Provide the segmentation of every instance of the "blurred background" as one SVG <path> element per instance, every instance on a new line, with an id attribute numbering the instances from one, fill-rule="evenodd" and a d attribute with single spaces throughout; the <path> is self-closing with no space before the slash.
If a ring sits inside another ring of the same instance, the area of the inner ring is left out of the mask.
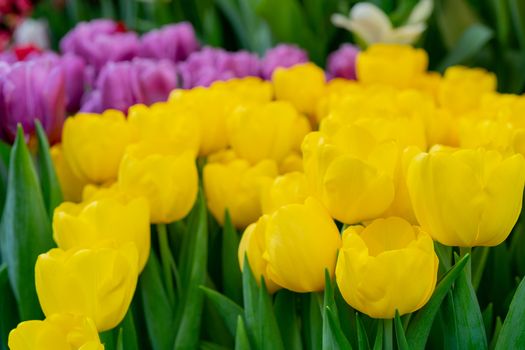
<path id="1" fill-rule="evenodd" d="M 245 49 L 262 54 L 267 49 L 281 42 L 296 44 L 307 51 L 311 60 L 324 67 L 327 54 L 338 48 L 342 43 L 354 43 L 359 40 L 348 31 L 334 26 L 330 17 L 336 13 L 346 15 L 358 1 L 346 0 L 43 0 L 39 1 L 21 0 L 0 0 L 1 26 L 0 41 L 3 47 L 8 45 L 15 29 L 26 17 L 44 20 L 48 29 L 51 48 L 57 49 L 59 41 L 75 24 L 97 18 L 110 18 L 121 22 L 126 29 L 143 33 L 169 23 L 188 21 L 192 23 L 202 45 L 219 46 L 229 50 Z M 496 73 L 498 77 L 499 91 L 504 92 L 522 93 L 525 86 L 525 0 L 433 0 L 433 12 L 427 21 L 427 29 L 413 44 L 429 51 L 431 70 L 442 71 L 450 65 L 459 64 L 484 67 Z M 369 1 L 384 11 L 395 28 L 406 22 L 418 0 L 376 0 Z"/>

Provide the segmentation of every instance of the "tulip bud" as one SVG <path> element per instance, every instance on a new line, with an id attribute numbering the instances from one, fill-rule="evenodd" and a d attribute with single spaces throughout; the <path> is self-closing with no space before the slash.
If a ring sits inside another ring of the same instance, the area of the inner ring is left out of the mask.
<path id="1" fill-rule="evenodd" d="M 427 232 L 436 240 L 445 245 L 465 247 L 482 246 L 495 246 L 504 241 L 510 233 L 520 214 L 525 180 L 525 161 L 520 154 L 506 157 L 495 151 L 487 151 L 483 149 L 471 150 L 435 149 L 419 155 L 412 162 L 408 171 L 407 184 L 416 217 L 423 230 Z"/>
<path id="2" fill-rule="evenodd" d="M 67 119 L 64 125 L 62 148 L 66 159 L 75 175 L 84 180 L 95 183 L 103 183 L 116 179 L 119 165 L 125 149 L 133 141 L 132 129 L 121 112 L 110 110 L 101 115 L 81 113 Z"/>
<path id="3" fill-rule="evenodd" d="M 264 159 L 272 159 L 278 162 L 282 161 L 293 149 L 298 149 L 303 138 L 310 130 L 306 118 L 298 114 L 291 104 L 284 102 L 269 102 L 271 103 L 244 108 L 240 108 L 230 117 L 228 126 L 230 142 L 233 150 L 238 156 L 254 164 Z M 301 134 L 293 138 L 289 135 L 294 135 L 298 130 Z"/>
<path id="4" fill-rule="evenodd" d="M 280 44 L 267 50 L 264 56 L 261 60 L 261 73 L 263 78 L 270 80 L 274 71 L 279 67 L 288 68 L 298 64 L 307 63 L 308 61 L 308 54 L 302 49 L 294 45 L 286 44 Z"/>
<path id="5" fill-rule="evenodd" d="M 368 131 L 355 125 L 345 125 L 332 138 L 320 132 L 314 132 L 307 135 L 303 143 L 303 153 L 304 169 L 311 193 L 322 202 L 334 218 L 345 223 L 352 224 L 376 218 L 388 208 L 394 199 L 394 175 L 398 160 L 398 148 L 396 143 L 391 141 L 377 142 Z"/>
<path id="6" fill-rule="evenodd" d="M 261 197 L 262 210 L 264 214 L 270 214 L 274 212 L 284 205 L 293 204 L 302 204 L 308 196 L 308 188 L 305 176 L 300 172 L 291 172 L 276 178 L 271 185 L 263 190 Z"/>
<path id="7" fill-rule="evenodd" d="M 401 315 L 415 311 L 424 306 L 431 296 L 436 284 L 439 261 L 434 251 L 433 242 L 429 235 L 400 218 L 392 217 L 386 219 L 377 219 L 367 226 L 352 226 L 343 231 L 343 245 L 339 253 L 336 270 L 336 281 L 343 297 L 349 305 L 373 318 L 393 318 L 397 309 Z"/>
<path id="8" fill-rule="evenodd" d="M 140 197 L 132 200 L 125 201 L 114 198 L 106 198 L 80 204 L 64 202 L 55 209 L 53 219 L 54 240 L 61 249 L 66 250 L 73 248 L 90 248 L 105 245 L 122 245 L 129 242 L 135 243 L 139 253 L 139 273 L 143 269 L 149 256 L 150 248 L 150 239 L 149 206 L 146 198 Z"/>
<path id="9" fill-rule="evenodd" d="M 293 66 L 290 68 L 279 68 L 275 70 L 272 76 L 276 98 L 278 100 L 282 100 L 291 102 L 299 112 L 306 114 L 312 118 L 315 116 L 317 103 L 324 93 L 325 83 L 325 76 L 324 71 L 312 63 L 306 63 Z"/>
<path id="10" fill-rule="evenodd" d="M 238 257 L 241 270 L 244 268 L 245 257 L 247 258 L 251 269 L 257 283 L 260 284 L 260 277 L 264 278 L 265 284 L 268 291 L 272 293 L 281 288 L 275 282 L 268 277 L 267 270 L 267 262 L 263 257 L 266 248 L 265 245 L 265 233 L 269 216 L 264 215 L 255 223 L 251 224 L 245 229 L 240 242 L 238 250 Z"/>
<path id="11" fill-rule="evenodd" d="M 330 76 L 333 78 L 337 77 L 347 79 L 356 80 L 356 60 L 359 53 L 359 48 L 351 44 L 342 44 L 339 49 L 331 53 L 328 57 L 327 70 Z"/>
<path id="12" fill-rule="evenodd" d="M 243 228 L 257 220 L 262 214 L 260 201 L 262 190 L 270 184 L 277 175 L 277 166 L 274 161 L 265 160 L 251 167 L 246 160 L 237 159 L 223 163 L 209 163 L 204 167 L 203 174 L 204 187 L 206 195 L 208 208 L 218 222 L 222 225 L 224 220 L 225 210 L 228 209 L 233 225 L 238 228 Z"/>
<path id="13" fill-rule="evenodd" d="M 250 76 L 250 77 L 232 79 L 225 81 L 217 81 L 211 84 L 211 88 L 216 91 L 220 90 L 237 95 L 244 103 L 251 104 L 258 104 L 271 102 L 273 98 L 273 88 L 272 84 L 257 77 Z"/>
<path id="14" fill-rule="evenodd" d="M 116 327 L 123 319 L 131 302 L 136 286 L 138 274 L 138 258 L 137 249 L 133 243 L 129 243 L 119 248 L 71 249 L 67 251 L 56 248 L 38 257 L 35 268 L 35 280 L 38 297 L 44 314 L 48 317 L 57 313 L 68 313 L 78 315 L 85 315 L 93 320 L 99 332 L 105 331 Z"/>
<path id="15" fill-rule="evenodd" d="M 357 76 L 358 80 L 365 84 L 375 84 L 388 85 L 400 88 L 407 88 L 413 85 L 425 72 L 428 66 L 428 55 L 424 50 L 413 48 L 407 45 L 383 44 L 374 44 L 366 50 L 359 53 L 356 64 Z"/>
<path id="16" fill-rule="evenodd" d="M 101 343 L 97 330 L 93 321 L 88 317 L 69 314 L 55 314 L 42 321 L 38 320 L 34 320 L 22 322 L 14 329 L 10 332 L 9 336 L 8 345 L 10 350 L 67 350 L 71 349 L 86 350 L 104 350 L 104 346 Z"/>
<path id="17" fill-rule="evenodd" d="M 65 201 L 79 202 L 82 197 L 82 191 L 87 182 L 85 181 L 74 174 L 69 164 L 65 158 L 63 152 L 61 144 L 58 144 L 51 147 L 50 152 L 52 160 L 60 185 L 61 190 Z"/>
<path id="18" fill-rule="evenodd" d="M 140 143 L 129 147 L 119 169 L 118 183 L 121 190 L 131 196 L 144 196 L 149 202 L 151 216 L 149 220 L 153 223 L 170 223 L 184 218 L 192 208 L 197 196 L 198 188 L 198 175 L 194 157 L 189 150 L 178 154 L 173 152 L 170 145 L 149 143 Z"/>
<path id="19" fill-rule="evenodd" d="M 292 204 L 282 207 L 270 216 L 267 224 L 265 241 L 266 249 L 263 257 L 267 262 L 267 274 L 269 278 L 284 288 L 297 292 L 310 292 L 324 290 L 326 269 L 332 277 L 335 267 L 337 252 L 341 244 L 341 239 L 337 227 L 324 207 L 315 198 L 308 198 L 304 204 Z"/>
<path id="20" fill-rule="evenodd" d="M 199 45 L 192 26 L 189 22 L 182 22 L 177 24 L 167 25 L 157 30 L 152 30 L 142 36 L 139 51 L 139 56 L 157 59 L 169 59 L 175 63 L 183 61 L 193 52 L 198 51 Z"/>

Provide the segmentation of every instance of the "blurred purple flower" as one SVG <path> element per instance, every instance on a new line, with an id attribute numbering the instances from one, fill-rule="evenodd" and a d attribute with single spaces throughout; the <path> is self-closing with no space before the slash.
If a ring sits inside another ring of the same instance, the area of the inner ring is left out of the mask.
<path id="1" fill-rule="evenodd" d="M 107 62 L 113 62 L 130 60 L 136 56 L 139 50 L 140 42 L 138 35 L 133 32 L 123 32 L 123 27 L 118 23 L 110 20 L 101 19 L 88 22 L 84 22 L 80 23 L 63 38 L 60 44 L 61 52 L 74 54 L 84 59 L 88 65 L 93 66 L 98 73 Z"/>
<path id="2" fill-rule="evenodd" d="M 21 123 L 27 136 L 34 133 L 34 120 L 39 118 L 49 138 L 50 144 L 60 140 L 62 126 L 65 116 L 66 85 L 64 71 L 50 60 L 39 60 L 37 61 L 18 62 L 12 65 L 2 64 L 0 70 L 0 131 L 3 139 L 9 142 L 13 141 L 16 135 L 17 124 Z"/>
<path id="3" fill-rule="evenodd" d="M 342 44 L 339 49 L 331 53 L 328 58 L 327 70 L 330 78 L 344 78 L 354 80 L 356 79 L 356 60 L 359 50 L 356 46 L 349 44 Z"/>
<path id="4" fill-rule="evenodd" d="M 261 60 L 261 74 L 264 79 L 270 79 L 274 70 L 279 67 L 287 68 L 297 64 L 309 62 L 307 52 L 294 45 L 280 44 L 266 51 L 265 56 Z"/>
<path id="5" fill-rule="evenodd" d="M 200 47 L 191 24 L 187 22 L 183 22 L 177 24 L 165 26 L 158 30 L 153 30 L 143 35 L 139 51 L 139 56 L 148 58 L 163 59 L 168 59 L 176 63 L 184 60 L 193 52 Z"/>
<path id="6" fill-rule="evenodd" d="M 117 109 L 124 112 L 131 106 L 138 103 L 149 105 L 156 102 L 162 101 L 167 99 L 169 94 L 177 85 L 176 67 L 170 60 L 154 60 L 139 58 L 132 59 L 133 61 L 109 63 L 103 68 L 98 77 L 95 88 L 86 98 L 83 102 L 81 110 L 85 112 L 92 112 L 99 113 L 107 109 Z"/>
<path id="7" fill-rule="evenodd" d="M 240 78 L 248 76 L 259 76 L 260 63 L 257 56 L 246 51 L 230 52 L 221 49 L 205 47 L 200 51 L 192 53 L 185 62 L 180 63 L 178 68 L 181 75 L 184 88 L 192 88 L 198 86 L 208 86 L 215 81 L 220 80 L 226 80 L 234 78 Z"/>

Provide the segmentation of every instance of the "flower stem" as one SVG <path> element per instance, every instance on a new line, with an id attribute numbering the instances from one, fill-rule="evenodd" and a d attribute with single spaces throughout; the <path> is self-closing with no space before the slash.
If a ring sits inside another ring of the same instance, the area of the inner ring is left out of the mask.
<path id="1" fill-rule="evenodd" d="M 384 319 L 383 321 L 384 339 L 384 343 L 383 341 L 384 346 L 384 350 L 393 350 L 393 319 Z"/>
<path id="2" fill-rule="evenodd" d="M 173 276 L 171 272 L 171 265 L 173 261 L 173 257 L 170 250 L 168 238 L 166 224 L 157 224 L 157 228 L 159 239 L 159 245 L 161 258 L 161 262 L 163 270 L 165 283 L 167 291 L 168 297 L 173 305 L 175 302 L 175 294 L 174 289 Z"/>

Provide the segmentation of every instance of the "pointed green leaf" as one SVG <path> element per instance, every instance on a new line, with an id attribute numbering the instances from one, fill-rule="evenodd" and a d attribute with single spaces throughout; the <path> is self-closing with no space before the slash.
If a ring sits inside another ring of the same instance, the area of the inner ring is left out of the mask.
<path id="1" fill-rule="evenodd" d="M 7 345 L 8 335 L 11 330 L 17 326 L 19 319 L 16 301 L 10 286 L 8 276 L 7 266 L 4 264 L 0 266 L 0 349 L 8 349 Z"/>
<path id="2" fill-rule="evenodd" d="M 137 332 L 133 316 L 132 308 L 129 308 L 123 321 L 121 322 L 118 336 L 119 342 L 116 344 L 122 344 L 122 349 L 129 350 L 139 350 L 138 338 L 137 337 Z"/>
<path id="3" fill-rule="evenodd" d="M 237 322 L 235 341 L 235 350 L 249 350 L 251 347 L 242 317 L 238 315 Z"/>
<path id="4" fill-rule="evenodd" d="M 9 160 L 11 148 L 10 146 L 1 141 L 0 142 L 0 218 L 3 211 L 4 204 L 7 190 L 7 180 L 8 174 Z M 0 254 L 0 264 L 2 260 L 1 257 L 1 251 Z"/>
<path id="5" fill-rule="evenodd" d="M 259 289 L 258 303 L 259 301 L 258 311 L 258 315 L 262 318 L 260 324 L 262 326 L 261 333 L 261 349 L 275 350 L 284 349 L 282 338 L 279 330 L 270 298 L 264 282 L 264 278 L 261 277 L 261 286 Z"/>
<path id="6" fill-rule="evenodd" d="M 482 313 L 483 320 L 485 328 L 486 333 L 487 335 L 491 334 L 492 329 L 494 312 L 493 311 L 493 305 L 491 302 Z"/>
<path id="7" fill-rule="evenodd" d="M 406 350 L 410 349 L 406 338 L 405 333 L 401 319 L 399 315 L 399 312 L 396 310 L 394 321 L 395 325 L 395 329 L 396 337 L 398 348 L 400 350 Z"/>
<path id="8" fill-rule="evenodd" d="M 284 289 L 277 292 L 275 298 L 275 305 L 274 303 L 275 314 L 284 345 L 285 349 L 294 350 L 294 349 L 298 350 L 303 349 L 299 326 L 300 322 L 297 316 L 295 297 L 294 293 Z"/>
<path id="9" fill-rule="evenodd" d="M 162 281 L 162 274 L 160 265 L 154 251 L 152 250 L 146 265 L 140 277 L 139 282 L 146 325 L 153 350 L 171 350 L 174 342 L 174 327 L 173 323 L 174 317 L 174 311 L 170 303 Z"/>
<path id="10" fill-rule="evenodd" d="M 463 270 L 470 256 L 467 254 L 450 269 L 441 279 L 437 285 L 432 296 L 425 306 L 416 313 L 409 324 L 408 328 L 406 332 L 407 341 L 411 349 L 420 349 L 424 348 L 432 326 L 433 322 L 442 302 L 453 283 L 458 277 Z"/>
<path id="11" fill-rule="evenodd" d="M 357 311 L 355 315 L 356 319 L 357 332 L 358 342 L 358 349 L 361 350 L 366 350 L 370 349 L 369 341 L 368 338 L 367 334 L 360 317 L 358 312 L 357 314 Z"/>
<path id="12" fill-rule="evenodd" d="M 177 311 L 177 322 L 176 324 L 177 334 L 175 342 L 175 349 L 185 348 L 192 349 L 197 347 L 200 337 L 200 330 L 203 301 L 203 292 L 199 287 L 205 283 L 206 277 L 208 246 L 207 225 L 207 214 L 205 201 L 202 189 L 199 189 L 198 199 L 195 205 L 198 211 L 197 224 L 194 231 L 189 231 L 188 234 L 196 237 L 195 238 L 190 255 L 191 259 L 189 274 L 186 278 L 181 277 L 182 282 L 181 291 L 182 289 L 181 302 Z"/>
<path id="13" fill-rule="evenodd" d="M 502 327 L 496 345 L 496 350 L 505 349 L 517 349 L 521 347 L 525 344 L 525 278 L 520 283 L 518 288 L 515 293 L 509 308 L 509 310 Z"/>
<path id="14" fill-rule="evenodd" d="M 458 345 L 460 349 L 487 349 L 488 347 L 483 320 L 480 309 L 479 304 L 470 279 L 464 269 L 457 279 L 452 292 L 455 311 L 456 316 L 455 321 L 458 332 Z"/>
<path id="15" fill-rule="evenodd" d="M 118 329 L 118 334 L 116 346 L 116 350 L 124 350 L 125 348 L 124 349 L 123 333 L 123 329 L 122 327 Z"/>
<path id="16" fill-rule="evenodd" d="M 201 288 L 204 292 L 206 296 L 212 303 L 224 321 L 228 329 L 232 336 L 235 336 L 236 332 L 237 324 L 237 317 L 243 314 L 243 309 L 237 304 L 225 296 L 211 289 L 201 286 Z"/>
<path id="17" fill-rule="evenodd" d="M 495 349 L 499 339 L 499 335 L 500 335 L 503 324 L 500 317 L 496 317 L 496 318 L 494 330 L 490 344 L 490 349 Z"/>
<path id="18" fill-rule="evenodd" d="M 260 319 L 257 314 L 258 312 L 258 286 L 253 276 L 246 254 L 243 266 L 242 274 L 243 282 L 243 290 L 244 312 L 244 317 L 246 324 L 248 335 L 252 344 L 259 346 L 262 342 L 261 338 L 262 336 L 260 331 L 263 327 L 260 323 Z"/>
<path id="19" fill-rule="evenodd" d="M 328 349 L 340 347 L 338 343 L 341 339 L 337 339 L 336 334 L 343 333 L 341 327 L 338 315 L 337 308 L 335 301 L 334 293 L 334 289 L 329 272 L 325 268 L 325 286 L 323 308 L 323 330 L 322 337 L 323 349 Z M 334 319 L 334 326 L 339 329 L 333 329 L 328 319 L 328 309 L 332 310 Z"/>
<path id="20" fill-rule="evenodd" d="M 336 345 L 335 349 L 346 350 L 352 350 L 351 346 L 341 329 L 336 319 L 335 312 L 328 307 L 325 308 L 326 317 L 328 321 L 329 327 L 333 333 L 333 337 L 335 341 L 335 345 Z"/>
<path id="21" fill-rule="evenodd" d="M 2 249 L 2 258 L 7 264 L 10 282 L 15 296 L 18 302 L 19 313 L 22 320 L 35 319 L 42 319 L 42 314 L 36 293 L 34 278 L 34 268 L 38 255 L 47 251 L 53 247 L 50 221 L 45 208 L 36 173 L 29 151 L 25 143 L 23 129 L 19 127 L 18 134 L 11 152 L 9 169 L 7 195 L 0 230 L 0 249 Z"/>
<path id="22" fill-rule="evenodd" d="M 45 133 L 39 120 L 35 120 L 35 124 L 38 143 L 38 159 L 40 182 L 44 201 L 49 217 L 52 218 L 54 210 L 63 200 L 62 193 L 49 150 L 49 144 Z"/>
<path id="23" fill-rule="evenodd" d="M 242 302 L 242 280 L 241 271 L 239 265 L 238 257 L 239 237 L 231 221 L 228 211 L 226 210 L 223 230 L 222 251 L 222 277 L 224 294 L 237 303 Z"/>
<path id="24" fill-rule="evenodd" d="M 383 326 L 383 322 L 377 322 L 377 325 L 376 338 L 375 338 L 373 350 L 382 350 L 383 348 L 383 339 L 384 333 Z"/>

